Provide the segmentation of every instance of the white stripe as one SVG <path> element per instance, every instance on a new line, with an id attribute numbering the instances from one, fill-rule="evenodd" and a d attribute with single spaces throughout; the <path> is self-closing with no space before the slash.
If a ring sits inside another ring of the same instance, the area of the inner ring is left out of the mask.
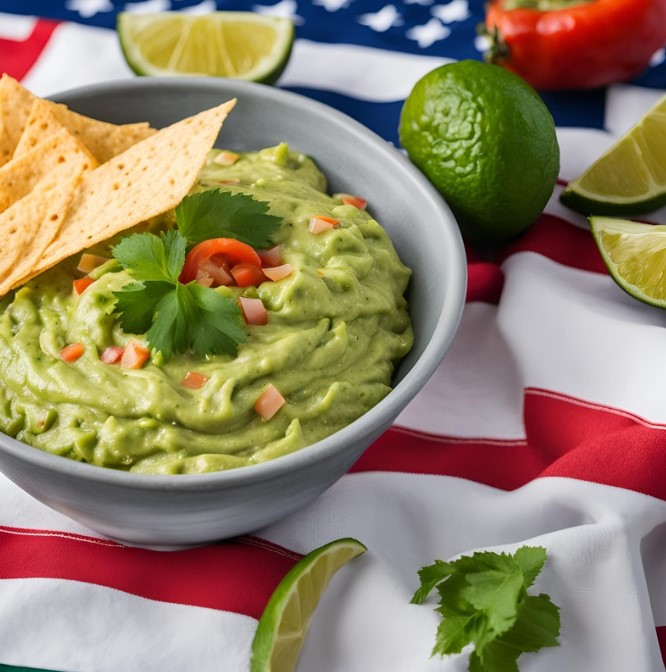
<path id="1" fill-rule="evenodd" d="M 663 526 L 666 521 L 666 503 L 644 495 L 589 483 L 557 478 L 539 479 L 514 492 L 504 492 L 463 480 L 445 477 L 399 474 L 361 473 L 345 477 L 309 508 L 260 533 L 266 538 L 303 552 L 337 537 L 355 536 L 369 547 L 368 554 L 346 566 L 327 589 L 314 617 L 298 670 L 324 672 L 406 671 L 467 670 L 465 660 L 458 657 L 444 662 L 428 659 L 435 640 L 437 617 L 433 612 L 434 600 L 418 607 L 408 603 L 418 584 L 417 569 L 438 559 L 447 559 L 485 547 L 511 551 L 521 544 L 544 545 L 550 558 L 532 591 L 548 593 L 561 608 L 562 629 L 561 646 L 521 658 L 520 668 L 548 672 L 579 670 L 614 672 L 663 670 L 650 605 L 659 605 L 657 626 L 666 623 L 666 585 L 663 567 Z M 641 540 L 645 538 L 647 551 L 641 559 Z"/>
<path id="2" fill-rule="evenodd" d="M 329 90 L 362 100 L 377 102 L 387 102 L 404 100 L 418 79 L 431 70 L 450 61 L 449 59 L 402 53 L 355 45 L 319 43 L 299 38 L 295 43 L 291 59 L 279 83 L 284 86 L 305 87 Z"/>
<path id="3" fill-rule="evenodd" d="M 0 13 L 0 38 L 21 41 L 26 40 L 32 32 L 36 23 L 36 18 L 32 16 L 21 16 L 4 13 Z"/>
<path id="4" fill-rule="evenodd" d="M 82 672 L 131 672 L 196 670 L 201 672 L 225 670 L 234 671 L 247 669 L 256 620 L 245 616 L 211 609 L 164 603 L 134 596 L 115 589 L 73 581 L 42 579 L 5 580 L 0 580 L 0 655 L 3 664 Z"/>

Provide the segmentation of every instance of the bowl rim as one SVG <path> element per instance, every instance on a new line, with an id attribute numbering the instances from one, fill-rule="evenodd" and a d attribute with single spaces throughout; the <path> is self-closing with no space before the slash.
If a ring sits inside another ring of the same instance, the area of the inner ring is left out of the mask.
<path id="1" fill-rule="evenodd" d="M 330 435 L 301 449 L 266 462 L 200 474 L 140 474 L 81 462 L 53 454 L 20 441 L 0 432 L 0 450 L 21 462 L 68 477 L 77 478 L 102 485 L 117 485 L 134 490 L 182 491 L 211 490 L 225 485 L 228 489 L 273 480 L 286 472 L 297 472 L 337 453 L 340 443 L 347 444 L 359 436 L 359 425 L 377 428 L 391 423 L 421 389 L 439 366 L 459 327 L 465 300 L 467 277 L 464 245 L 453 214 L 441 195 L 420 171 L 392 144 L 347 114 L 318 101 L 288 90 L 241 80 L 188 77 L 143 77 L 101 83 L 73 88 L 47 96 L 57 102 L 74 98 L 82 100 L 115 93 L 129 89 L 148 90 L 163 88 L 178 90 L 207 89 L 221 91 L 234 90 L 240 96 L 244 92 L 290 103 L 343 128 L 382 154 L 386 162 L 395 164 L 416 182 L 431 205 L 440 211 L 449 224 L 443 227 L 442 246 L 451 249 L 453 262 L 445 265 L 446 294 L 443 307 L 431 337 L 422 354 L 386 397 L 353 422 Z"/>

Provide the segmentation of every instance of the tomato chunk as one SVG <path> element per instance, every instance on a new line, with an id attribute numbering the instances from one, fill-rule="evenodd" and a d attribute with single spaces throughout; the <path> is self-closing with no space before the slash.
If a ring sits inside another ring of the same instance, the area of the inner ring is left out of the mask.
<path id="1" fill-rule="evenodd" d="M 227 150 L 222 150 L 213 160 L 215 164 L 229 166 L 234 164 L 240 159 L 240 155 L 234 152 Z"/>
<path id="2" fill-rule="evenodd" d="M 240 263 L 233 267 L 230 272 L 238 287 L 257 286 L 266 279 L 261 268 L 252 264 L 246 263 Z"/>
<path id="3" fill-rule="evenodd" d="M 268 321 L 268 315 L 265 307 L 261 299 L 246 297 L 239 297 L 239 301 L 244 318 L 247 324 L 252 325 L 265 325 Z"/>
<path id="4" fill-rule="evenodd" d="M 120 367 L 133 370 L 140 369 L 150 356 L 150 351 L 141 344 L 133 340 L 130 340 L 124 349 L 120 361 Z"/>
<path id="5" fill-rule="evenodd" d="M 257 400 L 254 406 L 255 411 L 265 420 L 270 420 L 286 402 L 284 398 L 274 385 L 270 384 Z"/>
<path id="6" fill-rule="evenodd" d="M 90 273 L 91 271 L 109 261 L 109 258 L 88 253 L 83 253 L 76 270 L 86 274 Z"/>
<path id="7" fill-rule="evenodd" d="M 124 348 L 120 346 L 110 346 L 106 347 L 100 356 L 101 361 L 107 364 L 113 364 L 117 363 L 121 360 L 124 350 Z"/>
<path id="8" fill-rule="evenodd" d="M 281 245 L 276 245 L 276 246 L 263 250 L 259 250 L 258 253 L 261 259 L 262 263 L 262 267 L 272 267 L 277 266 L 281 264 Z"/>
<path id="9" fill-rule="evenodd" d="M 185 387 L 191 389 L 200 389 L 210 378 L 204 374 L 200 372 L 194 371 L 188 371 L 181 383 Z"/>
<path id="10" fill-rule="evenodd" d="M 347 205 L 351 205 L 355 207 L 360 210 L 365 210 L 367 206 L 367 200 L 361 197 L 356 195 L 346 194 L 340 194 L 339 196 L 343 203 Z"/>
<path id="11" fill-rule="evenodd" d="M 315 215 L 310 218 L 309 225 L 309 231 L 314 234 L 319 234 L 337 227 L 340 223 L 338 219 L 323 215 Z"/>
<path id="12" fill-rule="evenodd" d="M 293 271 L 293 267 L 289 264 L 285 264 L 270 268 L 265 268 L 263 271 L 264 273 L 270 280 L 277 281 L 289 276 Z"/>
<path id="13" fill-rule="evenodd" d="M 200 269 L 205 271 L 207 262 L 211 261 L 219 267 L 231 268 L 242 263 L 248 263 L 261 268 L 261 260 L 258 254 L 251 246 L 232 238 L 214 238 L 202 242 L 194 246 L 187 256 L 179 278 L 180 282 L 186 284 L 197 279 L 197 274 Z"/>
<path id="14" fill-rule="evenodd" d="M 82 356 L 85 351 L 85 347 L 83 343 L 78 342 L 68 345 L 61 349 L 60 353 L 60 357 L 63 361 L 67 363 L 71 363 L 77 360 Z"/>
<path id="15" fill-rule="evenodd" d="M 87 276 L 82 278 L 76 279 L 73 282 L 73 286 L 75 291 L 77 295 L 81 295 L 88 287 L 94 283 L 94 279 Z"/>

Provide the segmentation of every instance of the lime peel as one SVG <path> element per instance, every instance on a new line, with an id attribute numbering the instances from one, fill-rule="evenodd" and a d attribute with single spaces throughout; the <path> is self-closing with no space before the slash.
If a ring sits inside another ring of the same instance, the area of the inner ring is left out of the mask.
<path id="1" fill-rule="evenodd" d="M 259 621 L 253 642 L 250 668 L 251 672 L 291 672 L 295 669 L 303 642 L 308 630 L 311 618 L 326 587 L 335 573 L 350 560 L 364 553 L 367 549 L 361 542 L 352 538 L 342 538 L 315 549 L 302 558 L 284 577 L 271 596 Z"/>

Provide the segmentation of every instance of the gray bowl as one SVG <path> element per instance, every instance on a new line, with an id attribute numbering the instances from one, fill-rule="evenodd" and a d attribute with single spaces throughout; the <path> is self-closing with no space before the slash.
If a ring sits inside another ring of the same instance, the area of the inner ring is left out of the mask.
<path id="1" fill-rule="evenodd" d="M 400 152 L 354 120 L 326 106 L 287 91 L 241 81 L 195 78 L 138 79 L 77 89 L 54 97 L 82 114 L 117 123 L 148 120 L 158 128 L 237 96 L 238 104 L 223 126 L 220 143 L 229 149 L 254 150 L 286 141 L 295 149 L 314 157 L 329 179 L 330 192 L 361 192 L 372 204 L 372 212 L 389 233 L 403 261 L 415 271 L 407 293 L 416 337 L 414 347 L 395 372 L 394 388 L 384 400 L 346 428 L 302 450 L 259 465 L 203 475 L 152 476 L 127 473 L 80 463 L 39 450 L 0 434 L 0 470 L 30 495 L 86 526 L 120 541 L 150 544 L 196 544 L 247 533 L 278 520 L 312 501 L 346 472 L 369 445 L 385 431 L 436 370 L 451 343 L 458 326 L 464 301 L 466 278 L 465 255 L 457 224 L 442 198 Z"/>

